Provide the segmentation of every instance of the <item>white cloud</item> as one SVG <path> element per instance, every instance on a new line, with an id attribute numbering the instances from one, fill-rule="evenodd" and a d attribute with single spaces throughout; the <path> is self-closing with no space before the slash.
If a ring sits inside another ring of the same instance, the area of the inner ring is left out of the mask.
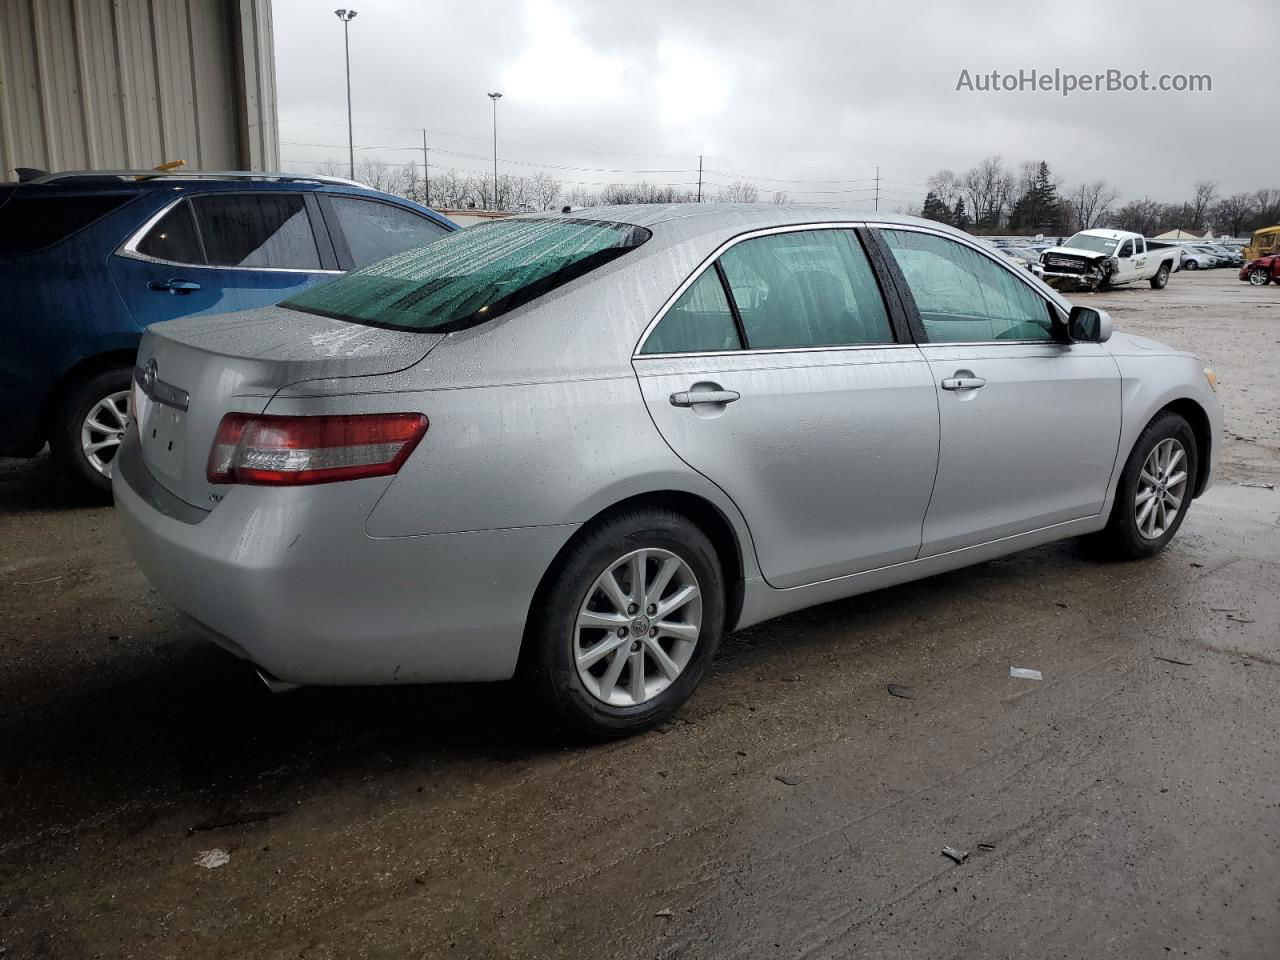
<path id="1" fill-rule="evenodd" d="M 568 17 L 547 0 L 532 0 L 525 11 L 528 30 L 526 45 L 517 59 L 502 75 L 503 92 L 526 101 L 550 105 L 561 103 L 588 103 L 612 99 L 622 92 L 624 85 L 625 63 L 621 58 L 595 51 L 576 33 Z"/>

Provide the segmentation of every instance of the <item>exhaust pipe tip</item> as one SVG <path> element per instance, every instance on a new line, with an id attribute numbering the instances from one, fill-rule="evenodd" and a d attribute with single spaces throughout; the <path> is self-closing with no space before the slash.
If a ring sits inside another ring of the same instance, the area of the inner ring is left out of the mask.
<path id="1" fill-rule="evenodd" d="M 302 685 L 281 680 L 260 667 L 255 667 L 255 671 L 258 677 L 266 687 L 272 694 L 281 694 L 291 692 L 300 689 Z"/>

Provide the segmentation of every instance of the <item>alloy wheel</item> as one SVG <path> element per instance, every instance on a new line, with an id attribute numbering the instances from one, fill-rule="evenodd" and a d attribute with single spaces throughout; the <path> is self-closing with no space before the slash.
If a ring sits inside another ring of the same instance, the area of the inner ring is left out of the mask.
<path id="1" fill-rule="evenodd" d="M 111 477 L 112 464 L 129 422 L 129 390 L 112 393 L 104 397 L 91 407 L 81 426 L 81 449 L 88 463 L 100 474 L 106 477 Z"/>
<path id="2" fill-rule="evenodd" d="M 1157 540 L 1165 534 L 1176 519 L 1184 497 L 1188 478 L 1186 468 L 1187 461 L 1184 447 L 1177 439 L 1169 437 L 1159 442 L 1148 455 L 1139 476 L 1134 505 L 1136 525 L 1140 535 L 1149 540 Z"/>
<path id="3" fill-rule="evenodd" d="M 1252 285 L 1261 286 L 1265 285 L 1268 280 L 1267 273 L 1261 269 L 1255 269 L 1249 273 L 1249 280 Z"/>
<path id="4" fill-rule="evenodd" d="M 702 599 L 699 584 L 690 566 L 679 556 L 665 549 L 649 548 L 633 551 L 613 561 L 594 581 L 578 613 L 573 630 L 573 655 L 579 678 L 592 697 L 612 706 L 626 707 L 640 705 L 658 696 L 677 679 L 692 658 L 701 631 Z"/>

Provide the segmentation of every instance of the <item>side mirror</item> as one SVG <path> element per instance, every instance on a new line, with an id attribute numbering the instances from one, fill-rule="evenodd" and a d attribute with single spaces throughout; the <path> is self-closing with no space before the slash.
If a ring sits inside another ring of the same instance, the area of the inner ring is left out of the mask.
<path id="1" fill-rule="evenodd" d="M 1089 342 L 1104 343 L 1111 338 L 1113 326 L 1111 318 L 1107 312 L 1099 309 L 1077 305 L 1072 307 L 1067 322 L 1067 336 L 1071 342 Z"/>

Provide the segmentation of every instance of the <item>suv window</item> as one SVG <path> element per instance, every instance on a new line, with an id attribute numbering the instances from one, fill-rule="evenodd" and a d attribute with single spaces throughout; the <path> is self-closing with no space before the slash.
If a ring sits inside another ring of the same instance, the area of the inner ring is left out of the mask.
<path id="1" fill-rule="evenodd" d="M 27 188 L 19 187 L 5 204 L 0 205 L 0 255 L 16 255 L 34 252 L 62 241 L 99 218 L 116 209 L 133 198 L 132 194 L 66 196 L 23 196 L 20 192 Z"/>
<path id="2" fill-rule="evenodd" d="M 1052 324 L 1048 304 L 1010 270 L 958 242 L 942 236 L 911 231 L 885 230 L 882 234 L 902 272 L 914 298 L 930 343 L 979 342 L 998 340 L 1051 340 Z"/>
<path id="3" fill-rule="evenodd" d="M 347 243 L 355 269 L 363 267 L 409 248 L 432 242 L 450 232 L 443 226 L 419 214 L 388 203 L 351 197 L 331 196 L 330 200 Z"/>
<path id="4" fill-rule="evenodd" d="M 320 270 L 320 260 L 310 220 L 301 194 L 263 193 L 248 194 L 216 194 L 190 198 L 203 242 L 208 264 L 218 266 Z"/>
<path id="5" fill-rule="evenodd" d="M 742 346 L 730 305 L 716 268 L 709 268 L 685 291 L 652 332 L 640 352 L 644 354 L 679 353 L 736 350 Z"/>
<path id="6" fill-rule="evenodd" d="M 894 340 L 881 293 L 857 235 L 848 229 L 785 232 L 742 241 L 725 252 L 719 260 L 740 314 L 749 349 L 772 349 L 890 343 Z"/>
<path id="7" fill-rule="evenodd" d="M 512 218 L 452 232 L 430 245 L 415 247 L 307 291 L 282 304 L 287 308 L 373 326 L 444 333 L 471 328 L 538 298 L 642 245 L 652 234 L 645 228 L 627 224 L 562 217 L 552 219 Z"/>
<path id="8" fill-rule="evenodd" d="M 189 203 L 184 199 L 178 203 L 163 216 L 137 245 L 138 252 L 150 257 L 180 263 L 204 265 L 206 261 Z"/>

